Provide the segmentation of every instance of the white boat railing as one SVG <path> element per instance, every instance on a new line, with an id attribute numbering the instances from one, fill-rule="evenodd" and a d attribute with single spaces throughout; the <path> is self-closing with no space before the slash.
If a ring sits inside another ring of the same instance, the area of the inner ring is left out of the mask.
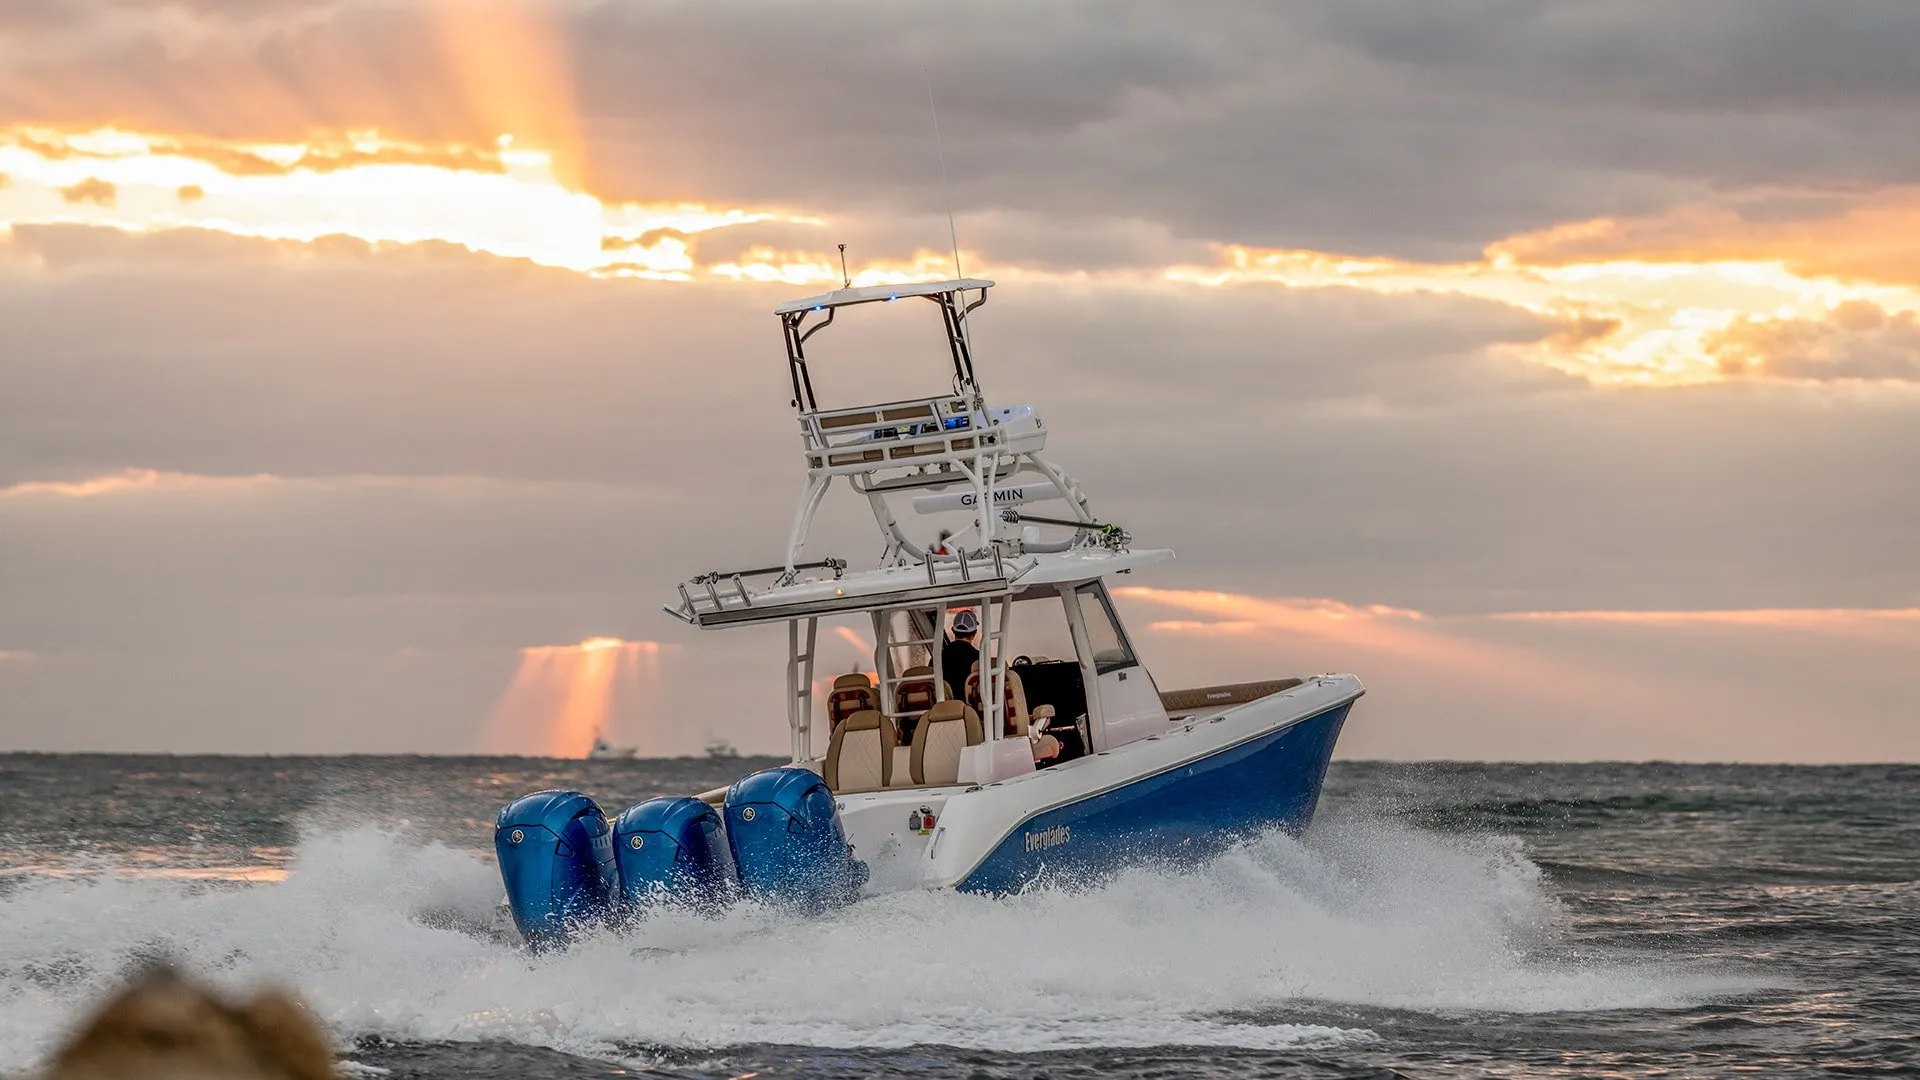
<path id="1" fill-rule="evenodd" d="M 775 621 L 947 598 L 988 596 L 1011 591 L 1015 584 L 1036 565 L 1032 558 L 1007 559 L 997 547 L 968 553 L 930 554 L 920 563 L 846 576 L 846 561 L 832 558 L 792 568 L 778 567 L 706 572 L 678 585 L 681 604 L 663 609 L 691 625 L 706 626 Z M 827 580 L 802 580 L 800 571 L 830 569 L 834 588 L 826 589 Z"/>
<path id="2" fill-rule="evenodd" d="M 815 473 L 863 473 L 894 465 L 917 466 L 945 460 L 970 462 L 999 445 L 1001 434 L 976 419 L 982 413 L 979 401 L 964 395 L 943 396 L 804 413 L 800 417 L 808 468 Z"/>

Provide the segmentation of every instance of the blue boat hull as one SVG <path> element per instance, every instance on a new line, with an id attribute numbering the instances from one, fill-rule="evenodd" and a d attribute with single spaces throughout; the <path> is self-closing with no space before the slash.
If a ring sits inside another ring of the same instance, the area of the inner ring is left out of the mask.
<path id="1" fill-rule="evenodd" d="M 1163 860 L 1187 861 L 1212 855 L 1255 832 L 1276 828 L 1297 834 L 1311 822 L 1334 745 L 1352 705 L 1351 701 L 1197 760 L 1033 815 L 1014 830 L 956 886 L 960 891 L 993 894 L 1010 893 L 1041 879 L 1085 880 L 1099 877 L 1126 865 Z"/>

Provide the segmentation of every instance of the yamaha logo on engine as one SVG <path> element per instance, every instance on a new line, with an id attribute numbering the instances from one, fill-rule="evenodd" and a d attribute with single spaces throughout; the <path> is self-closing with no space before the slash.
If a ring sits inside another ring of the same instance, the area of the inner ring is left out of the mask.
<path id="1" fill-rule="evenodd" d="M 1071 838 L 1071 830 L 1069 826 L 1062 825 L 1051 827 L 1028 833 L 1026 837 L 1026 848 L 1028 852 L 1037 852 L 1060 846 L 1069 842 Z"/>

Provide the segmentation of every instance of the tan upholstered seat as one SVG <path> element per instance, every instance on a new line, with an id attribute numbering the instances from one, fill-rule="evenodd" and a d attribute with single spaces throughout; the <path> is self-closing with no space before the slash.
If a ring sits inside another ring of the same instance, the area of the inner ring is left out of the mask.
<path id="1" fill-rule="evenodd" d="M 961 701 L 948 699 L 937 703 L 920 718 L 911 744 L 910 763 L 911 775 L 915 783 L 930 785 L 957 783 L 961 752 L 967 746 L 984 743 L 984 728 L 978 713 Z"/>
<path id="2" fill-rule="evenodd" d="M 828 696 L 827 709 L 830 728 L 835 728 L 847 718 L 860 711 L 879 709 L 879 701 L 870 679 L 865 673 L 854 673 L 837 677 Z"/>
<path id="3" fill-rule="evenodd" d="M 1027 735 L 1029 724 L 1028 710 L 1022 682 L 1018 674 L 1009 667 L 1005 679 L 1003 714 L 1003 736 Z M 979 665 L 976 661 L 965 683 L 965 702 L 983 716 L 987 713 L 981 702 Z"/>
<path id="4" fill-rule="evenodd" d="M 891 779 L 896 741 L 892 722 L 876 710 L 869 709 L 856 712 L 834 727 L 822 769 L 823 776 L 832 791 L 842 793 L 873 790 L 886 787 Z"/>
<path id="5" fill-rule="evenodd" d="M 932 668 L 927 666 L 913 666 L 903 672 L 895 689 L 894 714 L 899 720 L 902 743 L 910 742 L 917 719 L 935 704 L 938 699 Z"/>

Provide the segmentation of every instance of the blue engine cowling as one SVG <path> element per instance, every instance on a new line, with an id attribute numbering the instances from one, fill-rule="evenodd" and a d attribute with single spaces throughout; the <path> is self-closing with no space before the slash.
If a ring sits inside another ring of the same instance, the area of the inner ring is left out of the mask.
<path id="1" fill-rule="evenodd" d="M 817 911 L 856 900 L 870 873 L 866 864 L 854 859 L 840 821 L 833 794 L 819 774 L 796 766 L 759 771 L 733 783 L 725 799 L 725 830 L 743 893 L 753 900 Z"/>
<path id="2" fill-rule="evenodd" d="M 692 797 L 663 797 L 642 802 L 625 810 L 614 820 L 612 837 L 621 895 L 628 910 L 639 911 L 663 901 L 719 906 L 731 901 L 737 889 L 737 875 L 719 812 L 705 802 Z"/>
<path id="3" fill-rule="evenodd" d="M 595 801 L 578 792 L 548 791 L 527 795 L 503 809 L 496 824 L 496 851 L 514 921 L 524 938 L 535 947 L 565 944 L 573 924 L 605 917 L 610 912 L 616 888 L 616 869 L 609 823 Z"/>

